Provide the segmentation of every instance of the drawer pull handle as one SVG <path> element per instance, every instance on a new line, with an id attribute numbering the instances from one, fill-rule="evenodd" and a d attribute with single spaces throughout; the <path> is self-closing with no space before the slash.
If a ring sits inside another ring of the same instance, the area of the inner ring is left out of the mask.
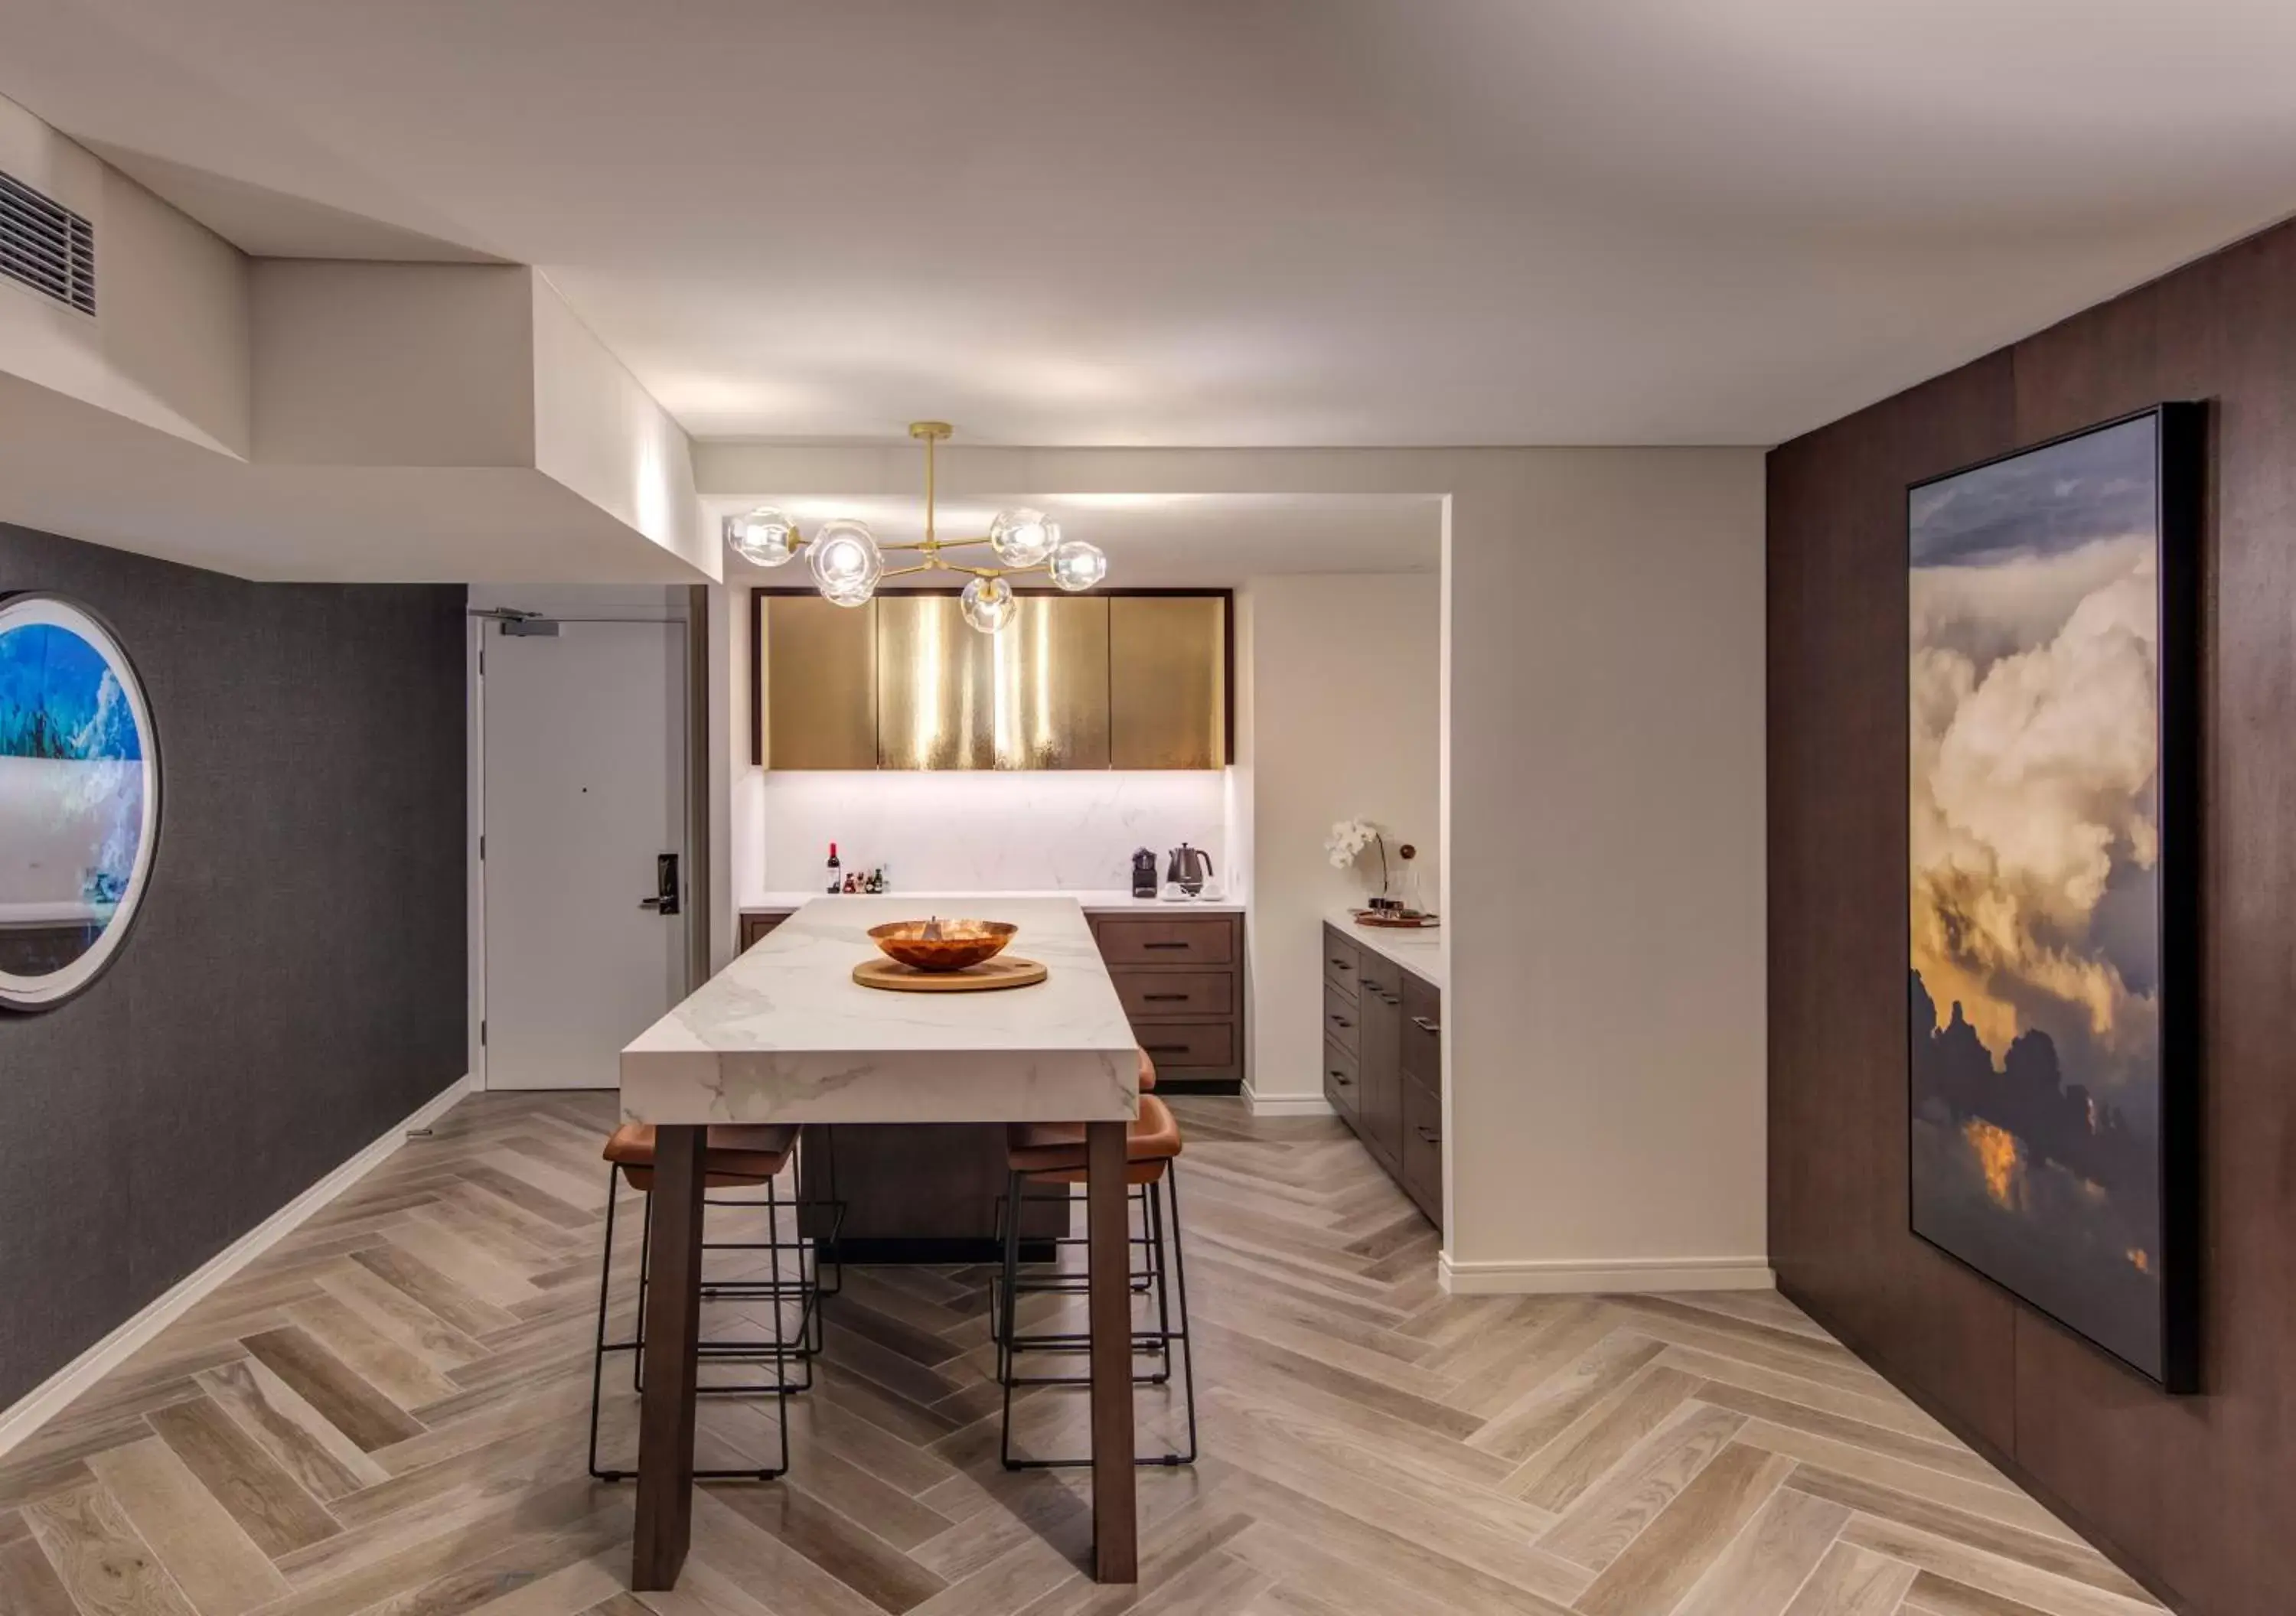
<path id="1" fill-rule="evenodd" d="M 1343 1074 L 1339 1069 L 1332 1069 L 1329 1073 L 1341 1086 L 1351 1086 L 1354 1080 Z"/>
<path id="2" fill-rule="evenodd" d="M 1143 994 L 1144 1000 L 1149 1002 L 1162 1002 L 1167 1001 L 1185 1002 L 1192 995 L 1180 992 L 1165 992 Z"/>
<path id="3" fill-rule="evenodd" d="M 1150 1054 L 1184 1054 L 1190 1052 L 1190 1046 L 1184 1044 L 1152 1044 L 1143 1046 Z"/>
<path id="4" fill-rule="evenodd" d="M 1329 1017 L 1334 1024 L 1342 1028 L 1349 1028 L 1354 1024 L 1340 1015 L 1334 1013 Z"/>
<path id="5" fill-rule="evenodd" d="M 1416 1132 L 1423 1142 L 1431 1146 L 1440 1144 L 1439 1134 L 1423 1125 L 1416 1128 Z"/>
<path id="6" fill-rule="evenodd" d="M 1441 1030 L 1439 1024 L 1424 1016 L 1415 1016 L 1411 1018 L 1414 1025 L 1423 1032 L 1431 1035 L 1439 1035 Z"/>
<path id="7" fill-rule="evenodd" d="M 1186 940 L 1149 940 L 1143 944 L 1144 948 L 1153 950 L 1185 950 L 1193 946 L 1192 943 Z"/>
<path id="8" fill-rule="evenodd" d="M 1328 963 L 1342 971 L 1351 968 L 1349 961 L 1340 958 L 1332 958 Z"/>

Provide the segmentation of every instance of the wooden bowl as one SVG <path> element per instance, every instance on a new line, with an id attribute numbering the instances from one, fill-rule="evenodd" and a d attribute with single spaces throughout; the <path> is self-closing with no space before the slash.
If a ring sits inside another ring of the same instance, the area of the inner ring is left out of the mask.
<path id="1" fill-rule="evenodd" d="M 1018 928 L 1011 923 L 964 919 L 913 920 L 890 923 L 869 928 L 868 935 L 884 954 L 902 964 L 924 972 L 941 973 L 961 970 L 989 959 L 1004 950 Z M 938 936 L 927 937 L 927 927 L 937 926 Z"/>

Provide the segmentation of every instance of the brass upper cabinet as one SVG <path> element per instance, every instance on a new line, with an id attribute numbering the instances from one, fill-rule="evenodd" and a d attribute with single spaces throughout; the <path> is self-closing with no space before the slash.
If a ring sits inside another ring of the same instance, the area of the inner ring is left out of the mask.
<path id="1" fill-rule="evenodd" d="M 887 593 L 877 598 L 878 765 L 900 770 L 1019 770 L 1105 769 L 1111 765 L 1110 600 L 1100 597 L 1023 596 L 1013 621 L 996 635 L 978 633 L 965 623 L 954 596 Z"/>
<path id="2" fill-rule="evenodd" d="M 1227 711 L 1227 600 L 1220 596 L 1113 596 L 1107 598 L 1110 708 L 1108 737 L 1111 765 L 1118 769 L 1167 770 L 1221 768 L 1228 762 Z"/>
<path id="3" fill-rule="evenodd" d="M 752 627 L 758 637 L 762 690 L 754 692 L 761 724 L 757 736 L 756 760 L 775 770 L 865 770 L 879 767 L 877 643 L 879 633 L 877 603 L 847 608 L 810 593 L 755 596 L 760 606 Z"/>

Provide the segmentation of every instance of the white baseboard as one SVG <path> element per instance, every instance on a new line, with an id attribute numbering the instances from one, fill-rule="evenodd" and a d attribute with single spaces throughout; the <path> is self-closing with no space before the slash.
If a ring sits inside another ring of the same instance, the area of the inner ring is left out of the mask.
<path id="1" fill-rule="evenodd" d="M 1447 1293 L 1456 1294 L 1529 1294 L 1584 1293 L 1627 1294 L 1707 1290 L 1767 1290 L 1775 1288 L 1775 1272 L 1762 1258 L 1704 1258 L 1455 1262 L 1447 1251 L 1439 1257 L 1439 1282 Z"/>
<path id="2" fill-rule="evenodd" d="M 1264 1117 L 1324 1115 L 1336 1114 L 1330 1104 L 1319 1095 L 1296 1096 L 1273 1096 L 1258 1094 L 1248 1080 L 1242 1088 L 1242 1097 L 1254 1116 Z"/>
<path id="3" fill-rule="evenodd" d="M 4 1455 L 152 1340 L 167 1326 L 397 1151 L 405 1142 L 407 1132 L 427 1127 L 474 1089 L 468 1073 L 187 1276 L 0 1415 L 0 1455 Z"/>

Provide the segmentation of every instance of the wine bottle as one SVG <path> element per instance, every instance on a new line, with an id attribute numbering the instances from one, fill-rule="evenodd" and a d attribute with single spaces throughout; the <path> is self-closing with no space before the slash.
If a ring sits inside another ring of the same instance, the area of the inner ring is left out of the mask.
<path id="1" fill-rule="evenodd" d="M 828 858 L 826 862 L 827 878 L 826 891 L 832 895 L 843 891 L 840 860 L 838 855 L 837 844 L 832 842 L 829 845 Z"/>

